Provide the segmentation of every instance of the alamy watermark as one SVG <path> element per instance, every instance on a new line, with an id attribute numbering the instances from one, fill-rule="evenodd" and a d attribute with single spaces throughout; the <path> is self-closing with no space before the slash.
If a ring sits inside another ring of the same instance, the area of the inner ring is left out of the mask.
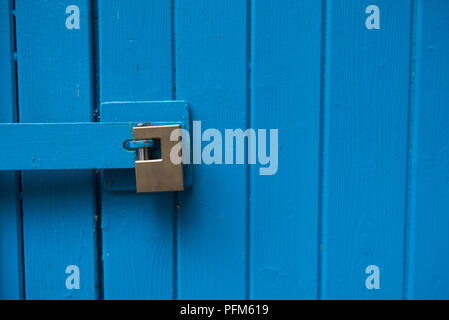
<path id="1" fill-rule="evenodd" d="M 171 142 L 181 140 L 171 149 L 170 156 L 170 160 L 175 164 L 192 164 L 220 165 L 237 164 L 245 164 L 245 157 L 248 164 L 260 166 L 259 171 L 259 175 L 275 175 L 278 170 L 278 129 L 269 129 L 269 133 L 267 136 L 267 129 L 256 129 L 249 128 L 245 130 L 239 129 L 224 129 L 224 138 L 222 131 L 212 128 L 206 129 L 203 133 L 202 128 L 201 121 L 193 121 L 193 130 L 192 137 L 187 130 L 181 128 L 172 131 L 170 138 Z"/>

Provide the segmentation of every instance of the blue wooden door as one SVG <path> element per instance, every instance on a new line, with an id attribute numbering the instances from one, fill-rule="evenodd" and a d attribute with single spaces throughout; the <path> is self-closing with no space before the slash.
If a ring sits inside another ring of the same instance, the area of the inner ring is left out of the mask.
<path id="1" fill-rule="evenodd" d="M 129 177 L 130 170 L 6 170 L 8 163 L 0 162 L 0 299 L 449 299 L 449 214 L 449 59 L 449 2 L 445 0 L 245 0 L 125 0 L 3 0 L 0 9 L 0 123 L 56 123 L 117 122 L 139 122 L 135 106 L 153 104 L 158 121 L 172 121 L 162 102 L 183 101 L 189 105 L 192 129 L 193 183 L 182 192 L 143 194 L 119 185 Z M 250 129 L 257 133 L 256 164 L 251 163 L 249 142 L 244 144 L 244 156 L 239 160 L 237 139 L 229 151 L 214 149 L 212 163 L 203 160 L 218 137 L 228 138 L 227 132 Z M 39 166 L 44 156 L 31 153 L 29 167 Z M 15 148 L 32 148 L 38 136 L 30 135 L 30 142 Z M 2 147 L 3 160 L 12 151 Z M 101 139 L 93 134 L 85 140 Z M 88 134 L 80 129 L 80 138 Z"/>

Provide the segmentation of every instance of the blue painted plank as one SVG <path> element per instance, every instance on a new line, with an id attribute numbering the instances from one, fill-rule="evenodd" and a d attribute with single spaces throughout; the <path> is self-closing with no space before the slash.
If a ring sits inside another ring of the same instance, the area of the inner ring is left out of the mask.
<path id="1" fill-rule="evenodd" d="M 411 170 L 409 178 L 409 223 L 408 270 L 406 299 L 449 299 L 449 237 L 449 125 L 449 43 L 448 39 L 449 29 L 449 2 L 444 0 L 421 0 L 416 3 L 416 58 L 412 97 L 412 115 L 411 146 L 409 151 L 411 155 Z"/>
<path id="2" fill-rule="evenodd" d="M 178 202 L 177 269 L 177 298 L 182 299 L 242 299 L 246 297 L 246 259 L 248 254 L 246 245 L 247 185 L 245 165 L 209 165 L 203 164 L 194 166 L 193 180 L 194 184 L 192 188 L 179 194 Z M 176 98 L 188 100 L 191 110 L 192 120 L 202 120 L 202 129 L 214 128 L 224 132 L 225 128 L 234 129 L 247 127 L 246 105 L 247 95 L 247 13 L 245 1 L 175 0 L 174 17 L 176 80 Z"/>
<path id="3" fill-rule="evenodd" d="M 173 234 L 174 198 L 173 193 L 146 195 L 137 195 L 135 191 L 123 192 L 110 192 L 105 190 L 102 194 L 102 213 L 101 222 L 102 226 L 104 299 L 169 299 L 173 297 Z M 162 0 L 148 1 L 98 0 L 99 67 L 100 103 L 118 101 L 172 100 L 171 36 L 171 2 Z M 101 121 L 113 121 L 114 116 L 112 110 L 109 115 L 103 114 Z M 136 115 L 129 113 L 129 119 L 123 119 L 131 122 Z M 129 104 L 124 104 L 122 108 L 128 108 Z"/>
<path id="4" fill-rule="evenodd" d="M 0 136 L 7 137 L 0 142 L 0 170 L 32 170 L 77 169 L 97 169 L 134 168 L 135 154 L 133 150 L 129 151 L 124 148 L 124 142 L 133 138 L 132 129 L 140 123 L 148 123 L 155 125 L 179 124 L 183 129 L 190 130 L 188 105 L 184 102 L 172 101 L 164 102 L 118 103 L 103 104 L 102 117 L 118 122 L 88 123 L 56 123 L 16 124 L 0 124 Z M 124 118 L 128 119 L 133 118 L 135 122 L 120 122 Z"/>
<path id="5" fill-rule="evenodd" d="M 95 204 L 92 171 L 82 171 L 75 173 L 59 171 L 37 173 L 24 172 L 22 176 L 25 285 L 26 299 L 91 299 L 96 297 L 95 282 Z M 67 0 L 42 2 L 25 0 L 16 0 L 17 41 L 19 108 L 20 123 L 91 121 L 93 108 L 90 57 L 90 6 L 87 0 Z M 80 289 L 67 289 L 66 284 L 66 267 L 75 264 L 80 270 Z M 70 5 L 77 5 L 80 11 L 80 29 L 66 29 L 66 20 L 69 16 L 65 9 Z"/>
<path id="6" fill-rule="evenodd" d="M 402 295 L 403 280 L 406 171 L 410 35 L 411 15 L 411 1 L 365 0 L 337 1 L 332 0 L 327 2 L 326 25 L 326 61 L 325 86 L 323 194 L 322 259 L 322 299 L 400 299 Z M 380 8 L 380 29 L 367 29 L 365 23 L 369 15 L 365 13 L 368 6 L 375 4 Z M 376 265 L 380 271 L 380 289 L 367 289 L 366 284 L 370 265 Z"/>
<path id="7" fill-rule="evenodd" d="M 252 2 L 251 77 L 251 127 L 259 129 L 279 129 L 279 170 L 272 175 L 260 175 L 259 166 L 251 167 L 250 262 L 250 297 L 256 299 L 313 299 L 317 298 L 318 264 L 318 207 L 320 104 L 321 32 L 322 1 L 311 0 L 292 2 L 267 0 Z"/>
<path id="8" fill-rule="evenodd" d="M 8 137 L 1 142 L 0 165 L 0 170 L 37 170 L 115 168 L 134 168 L 135 152 L 126 150 L 122 145 L 125 141 L 133 138 L 133 127 L 137 124 L 127 123 L 68 123 L 66 124 L 14 124 L 0 125 L 0 136 Z"/>
<path id="9" fill-rule="evenodd" d="M 22 293 L 22 275 L 21 264 L 22 258 L 21 253 L 20 214 L 17 193 L 17 183 L 16 173 L 12 172 L 0 172 L 0 299 L 18 299 L 23 298 Z M 2 1 L 0 4 L 0 70 L 2 70 L 0 81 L 0 122 L 15 122 L 16 101 L 15 90 L 15 76 L 13 55 L 14 49 L 12 6 L 12 1 Z"/>

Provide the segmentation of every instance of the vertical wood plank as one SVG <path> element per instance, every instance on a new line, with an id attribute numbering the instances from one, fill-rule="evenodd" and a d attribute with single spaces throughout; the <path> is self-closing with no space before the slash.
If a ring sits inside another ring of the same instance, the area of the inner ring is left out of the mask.
<path id="1" fill-rule="evenodd" d="M 449 2 L 442 0 L 419 0 L 416 4 L 416 61 L 412 97 L 412 140 L 410 152 L 411 156 L 411 174 L 409 178 L 409 206 L 410 210 L 409 223 L 410 228 L 408 252 L 409 259 L 406 297 L 410 299 L 448 299 L 449 269 L 449 197 L 449 58 Z"/>
<path id="2" fill-rule="evenodd" d="M 94 218 L 95 206 L 92 171 L 71 172 L 63 171 L 53 171 L 38 173 L 23 172 L 22 178 L 23 196 L 23 210 L 25 289 L 27 299 L 95 299 L 95 251 Z M 57 122 L 90 121 L 92 117 L 92 101 L 90 55 L 90 9 L 88 0 L 34 1 L 16 0 L 18 68 L 19 112 L 20 122 Z M 77 5 L 80 11 L 80 29 L 66 29 L 66 8 L 70 5 Z M 80 273 L 80 288 L 69 290 L 66 286 L 66 268 L 70 265 L 78 266 Z M 39 157 L 37 153 L 35 163 L 39 166 Z"/>
<path id="3" fill-rule="evenodd" d="M 320 97 L 321 43 L 321 1 L 312 0 L 304 1 L 252 1 L 251 106 L 251 127 L 259 129 L 279 129 L 279 167 L 276 175 L 260 176 L 258 167 L 251 167 L 251 191 L 250 274 L 251 278 L 250 297 L 257 299 L 313 299 L 317 298 L 318 262 L 318 212 Z"/>
<path id="4" fill-rule="evenodd" d="M 18 299 L 22 298 L 21 244 L 20 222 L 20 213 L 17 194 L 18 191 L 16 173 L 12 172 L 0 172 L 0 299 Z M 2 1 L 0 4 L 0 70 L 2 70 L 0 82 L 0 122 L 15 122 L 16 100 L 15 89 L 15 69 L 13 56 L 14 52 L 12 1 Z"/>
<path id="5" fill-rule="evenodd" d="M 410 0 L 392 1 L 382 0 L 370 1 L 364 0 L 338 1 L 330 0 L 327 5 L 326 56 L 325 136 L 323 194 L 323 278 L 322 297 L 328 299 L 352 299 L 401 298 L 403 282 L 405 203 L 408 106 L 409 64 L 411 12 Z M 380 268 L 380 289 L 366 289 L 366 268 L 372 264 Z M 369 5 L 376 5 L 380 10 L 380 29 L 366 29 L 365 22 L 369 15 L 364 12 Z"/>
<path id="6" fill-rule="evenodd" d="M 178 225 L 178 280 L 178 299 L 245 299 L 246 237 L 246 192 L 247 194 L 246 165 L 209 165 L 203 164 L 194 166 L 193 179 L 193 187 L 179 194 Z M 215 128 L 224 133 L 225 128 L 233 129 L 246 127 L 246 111 L 247 51 L 246 22 L 247 14 L 245 1 L 175 0 L 174 14 L 176 53 L 176 98 L 188 101 L 191 108 L 192 120 L 201 121 L 202 129 Z"/>
<path id="7" fill-rule="evenodd" d="M 173 236 L 174 194 L 170 193 L 136 195 L 135 191 L 125 192 L 112 192 L 104 191 L 102 195 L 102 226 L 104 299 L 171 299 L 173 295 Z M 172 95 L 171 42 L 171 1 L 159 0 L 152 1 L 98 0 L 99 64 L 100 102 L 120 101 L 171 100 Z M 130 120 L 135 116 L 130 114 Z"/>

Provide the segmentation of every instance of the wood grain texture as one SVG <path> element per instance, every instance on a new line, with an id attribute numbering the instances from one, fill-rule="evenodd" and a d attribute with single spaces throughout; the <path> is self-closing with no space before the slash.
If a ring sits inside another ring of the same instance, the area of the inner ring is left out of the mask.
<path id="1" fill-rule="evenodd" d="M 137 195 L 135 191 L 119 192 L 104 191 L 102 195 L 102 219 L 104 299 L 171 299 L 173 295 L 173 233 L 174 197 L 173 193 L 147 195 L 143 194 Z M 171 37 L 171 2 L 162 0 L 150 1 L 98 0 L 99 66 L 99 90 L 100 103 L 114 101 L 172 100 Z M 131 111 L 126 121 L 141 121 Z M 101 121 L 112 121 L 105 114 Z"/>
<path id="2" fill-rule="evenodd" d="M 406 299 L 449 299 L 449 254 L 449 171 L 449 48 L 449 2 L 442 0 L 418 0 L 416 4 L 416 42 L 415 69 L 412 96 L 412 120 L 410 152 L 411 166 L 409 181 L 409 223 L 408 270 Z"/>
<path id="3" fill-rule="evenodd" d="M 252 1 L 251 42 L 251 127 L 257 129 L 279 129 L 279 167 L 277 173 L 271 176 L 260 176 L 258 166 L 251 166 L 250 218 L 251 223 L 250 238 L 250 297 L 256 299 L 313 299 L 317 297 L 318 265 L 318 210 L 320 99 L 321 31 L 321 1 Z"/>
<path id="4" fill-rule="evenodd" d="M 33 173 L 24 172 L 22 176 L 25 286 L 26 299 L 95 299 L 95 246 L 94 221 L 95 205 L 93 183 L 93 175 L 91 171 L 72 173 L 65 171 Z M 90 45 L 91 41 L 89 20 L 90 14 L 89 0 L 67 0 L 42 2 L 23 0 L 16 0 L 16 12 L 19 106 L 20 121 L 24 123 L 35 122 L 54 122 L 91 121 L 93 108 L 91 84 Z M 70 290 L 66 289 L 66 269 L 67 265 L 77 265 L 80 270 L 80 290 Z M 68 5 L 77 5 L 80 10 L 80 29 L 67 30 L 65 23 L 68 16 L 65 11 Z"/>
<path id="5" fill-rule="evenodd" d="M 135 152 L 124 149 L 123 142 L 133 138 L 133 124 L 128 122 L 116 123 L 80 123 L 46 124 L 0 124 L 0 136 L 9 137 L 3 141 L 0 157 L 0 170 L 44 170 L 67 169 L 87 169 L 134 168 Z M 24 149 L 20 147 L 25 145 L 30 145 Z"/>
<path id="6" fill-rule="evenodd" d="M 409 66 L 411 11 L 411 1 L 375 1 L 380 10 L 380 30 L 368 30 L 365 26 L 365 9 L 372 1 L 332 1 L 327 2 L 325 97 L 325 130 L 323 194 L 322 297 L 326 299 L 362 299 L 393 298 L 398 299 L 402 298 L 404 250 L 404 227 L 405 209 Z M 364 272 L 369 264 L 380 267 L 380 290 L 367 290 L 365 282 L 368 275 Z"/>
<path id="7" fill-rule="evenodd" d="M 21 265 L 22 257 L 21 252 L 20 213 L 17 192 L 18 192 L 16 172 L 0 172 L 0 299 L 18 299 L 22 298 L 22 274 Z M 16 122 L 15 68 L 13 55 L 14 51 L 12 1 L 2 1 L 0 4 L 0 70 L 2 70 L 0 77 L 0 122 Z"/>
<path id="8" fill-rule="evenodd" d="M 245 299 L 246 278 L 245 274 L 247 252 L 246 243 L 247 185 L 245 165 L 209 165 L 203 164 L 194 166 L 192 188 L 179 194 L 177 253 L 177 298 L 182 299 Z M 240 128 L 244 129 L 247 124 L 246 104 L 247 58 L 247 14 L 245 1 L 175 0 L 174 16 L 176 79 L 176 98 L 188 101 L 191 108 L 192 121 L 201 120 L 203 130 L 214 128 L 219 130 Z"/>
<path id="9" fill-rule="evenodd" d="M 0 163 L 0 171 L 9 170 L 44 170 L 67 169 L 108 169 L 129 168 L 134 171 L 136 156 L 135 151 L 124 149 L 124 142 L 133 139 L 133 128 L 140 123 L 150 123 L 154 126 L 172 125 L 177 124 L 183 129 L 190 130 L 188 105 L 184 102 L 176 101 L 165 101 L 163 102 L 114 103 L 102 104 L 101 118 L 108 119 L 115 122 L 90 122 L 73 123 L 34 123 L 18 124 L 14 123 L 0 124 L 0 136 L 7 137 L 1 142 Z M 186 175 L 190 171 L 186 165 Z M 133 190 L 135 190 L 135 181 L 133 181 Z M 119 121 L 127 118 L 127 122 Z M 20 147 L 27 144 L 27 148 Z M 106 176 L 111 171 L 107 170 Z"/>
<path id="10" fill-rule="evenodd" d="M 115 157 L 120 147 L 106 144 L 132 135 L 128 124 L 111 125 L 104 122 L 167 122 L 178 120 L 178 110 L 165 107 L 173 103 L 181 107 L 184 120 L 190 104 L 192 120 L 201 120 L 202 129 L 279 129 L 279 165 L 275 176 L 260 176 L 258 165 L 194 165 L 193 185 L 181 193 L 136 194 L 133 169 L 106 171 L 96 185 L 92 170 L 22 172 L 21 191 L 17 173 L 0 171 L 0 299 L 175 299 L 448 299 L 449 237 L 449 59 L 449 4 L 447 0 L 246 0 L 150 0 L 15 0 L 18 76 L 18 89 L 15 83 L 13 0 L 0 2 L 0 123 L 65 123 L 72 141 L 65 146 L 61 126 L 25 127 L 12 134 L 8 125 L 0 124 L 1 146 L 16 153 L 0 153 L 0 170 L 33 167 L 34 153 L 43 151 L 38 168 L 113 168 L 133 166 L 133 156 Z M 68 290 L 65 285 L 67 265 L 78 265 L 82 274 L 80 290 Z M 81 30 L 66 29 L 67 5 L 78 5 L 81 11 Z M 371 264 L 380 267 L 380 290 L 367 290 L 365 268 Z M 380 10 L 380 30 L 366 30 L 367 5 L 377 5 Z M 95 215 L 101 201 L 101 243 L 97 243 Z M 23 204 L 23 258 L 22 253 L 20 196 Z M 95 131 L 101 125 L 110 126 L 107 133 Z M 100 123 L 91 124 L 94 108 Z M 104 287 L 99 290 L 96 278 L 101 277 Z M 97 261 L 97 244 L 101 249 L 101 261 Z M 91 21 L 93 8 L 99 19 Z M 101 272 L 97 274 L 97 263 L 102 263 Z"/>

